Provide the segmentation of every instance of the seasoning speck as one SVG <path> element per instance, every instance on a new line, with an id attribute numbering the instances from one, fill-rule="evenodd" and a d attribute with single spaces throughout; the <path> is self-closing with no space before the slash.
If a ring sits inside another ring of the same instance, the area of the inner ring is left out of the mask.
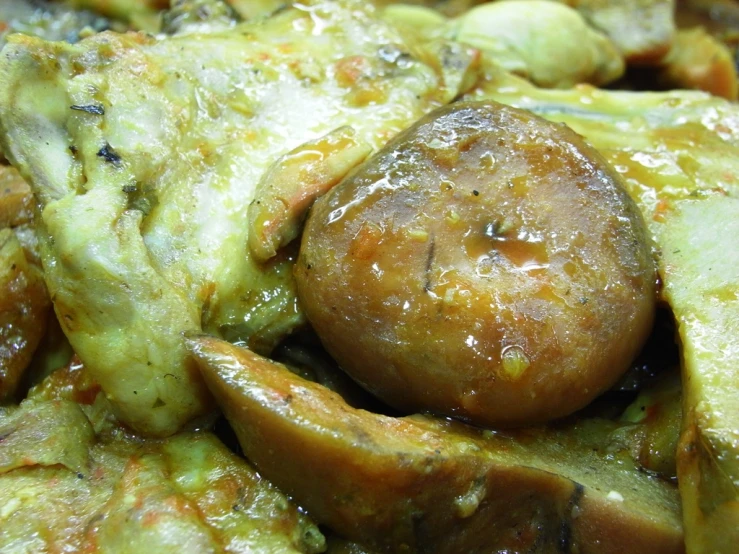
<path id="1" fill-rule="evenodd" d="M 70 106 L 70 109 L 78 111 L 82 111 L 90 114 L 97 115 L 104 115 L 105 111 L 103 106 L 99 104 L 92 104 L 88 105 L 74 105 Z"/>
<path id="2" fill-rule="evenodd" d="M 97 156 L 103 158 L 107 162 L 112 164 L 117 167 L 120 166 L 121 158 L 110 145 L 107 143 L 97 152 Z"/>

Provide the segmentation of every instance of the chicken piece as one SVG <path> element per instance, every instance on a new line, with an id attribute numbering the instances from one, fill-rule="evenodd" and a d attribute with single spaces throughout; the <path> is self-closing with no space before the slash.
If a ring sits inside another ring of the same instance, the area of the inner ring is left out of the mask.
<path id="1" fill-rule="evenodd" d="M 676 30 L 674 18 L 675 0 L 547 0 L 567 5 L 576 10 L 595 28 L 609 37 L 630 65 L 656 65 L 670 49 Z M 507 2 L 513 0 L 501 0 Z"/>
<path id="2" fill-rule="evenodd" d="M 154 447 L 136 449 L 125 458 L 125 467 L 107 500 L 90 522 L 84 537 L 85 542 L 100 552 L 156 552 L 229 553 L 254 552 L 317 553 L 324 549 L 324 538 L 315 526 L 281 493 L 260 477 L 243 461 L 230 452 L 210 433 L 176 435 Z M 113 444 L 107 448 L 119 456 L 123 453 Z"/>
<path id="3" fill-rule="evenodd" d="M 76 45 L 49 43 L 18 35 L 12 36 L 0 66 L 0 142 L 31 185 L 42 208 L 45 271 L 57 315 L 73 347 L 115 406 L 118 416 L 141 432 L 165 436 L 212 406 L 195 368 L 186 360 L 180 332 L 203 328 L 266 351 L 304 319 L 296 303 L 290 251 L 283 251 L 263 265 L 249 255 L 247 213 L 262 175 L 279 157 L 304 144 L 348 124 L 358 139 L 376 149 L 427 111 L 456 97 L 476 59 L 470 48 L 442 41 L 430 45 L 405 42 L 394 29 L 375 18 L 373 7 L 353 0 L 346 2 L 318 2 L 287 9 L 266 20 L 225 30 L 154 38 L 139 34 L 100 33 Z"/>
<path id="4" fill-rule="evenodd" d="M 4 0 L 0 12 L 0 49 L 5 42 L 7 34 L 18 32 L 54 41 L 76 42 L 84 35 L 107 29 L 110 23 L 106 18 L 88 11 L 70 9 L 68 5 L 62 5 L 41 0 Z"/>
<path id="5" fill-rule="evenodd" d="M 162 33 L 175 34 L 189 32 L 198 33 L 221 30 L 226 30 L 235 25 L 239 17 L 229 4 L 222 0 L 173 0 L 170 9 L 162 13 L 161 22 L 161 29 Z"/>
<path id="6" fill-rule="evenodd" d="M 255 19 L 269 15 L 286 6 L 294 2 L 287 0 L 225 0 L 234 10 L 239 16 L 245 20 Z"/>
<path id="7" fill-rule="evenodd" d="M 569 7 L 542 0 L 529 0 L 518 2 L 499 2 L 486 4 L 471 10 L 449 23 L 449 36 L 478 48 L 502 67 L 516 74 L 524 76 L 539 86 L 555 88 L 568 88 L 578 83 L 587 82 L 598 85 L 604 85 L 621 77 L 625 69 L 624 61 L 619 52 L 608 38 L 589 27 L 581 15 Z"/>
<path id="8" fill-rule="evenodd" d="M 490 3 L 475 8 L 455 19 L 448 20 L 438 13 L 425 7 L 401 4 L 387 6 L 382 13 L 387 21 L 408 31 L 427 37 L 444 36 L 467 43 L 481 50 L 498 65 L 543 87 L 566 88 L 578 83 L 585 82 L 602 85 L 622 77 L 625 67 L 623 58 L 608 38 L 588 26 L 580 14 L 570 8 L 541 0 L 530 0 L 517 3 L 508 2 Z M 560 32 L 565 27 L 568 33 Z M 563 65 L 563 58 L 569 62 Z"/>
<path id="9" fill-rule="evenodd" d="M 5 437 L 0 452 L 0 551 L 46 551 L 125 552 L 137 551 L 215 553 L 259 552 L 314 553 L 324 549 L 324 539 L 316 527 L 279 491 L 254 472 L 252 468 L 225 448 L 210 432 L 182 433 L 165 440 L 144 440 L 122 429 L 97 431 L 92 408 L 104 399 L 81 365 L 75 364 L 52 375 L 19 407 L 0 410 L 0 437 Z"/>
<path id="10" fill-rule="evenodd" d="M 622 186 L 616 172 L 572 131 L 526 112 L 491 102 L 456 103 L 427 114 L 315 203 L 305 227 L 295 271 L 301 304 L 326 349 L 354 379 L 393 407 L 409 412 L 424 411 L 465 419 L 483 426 L 520 426 L 562 417 L 582 408 L 615 383 L 641 349 L 652 328 L 655 297 L 655 269 L 642 216 Z"/>
<path id="11" fill-rule="evenodd" d="M 110 18 L 122 21 L 136 29 L 152 32 L 157 31 L 159 26 L 159 12 L 169 6 L 171 0 L 66 0 L 67 4 L 73 8 L 89 10 Z"/>
<path id="12" fill-rule="evenodd" d="M 188 341 L 208 383 L 233 426 L 246 455 L 283 490 L 295 497 L 316 519 L 344 537 L 385 551 L 439 553 L 525 551 L 621 552 L 626 543 L 630 552 L 681 552 L 683 548 L 676 487 L 639 472 L 623 458 L 580 443 L 576 434 L 566 431 L 527 430 L 519 436 L 485 432 L 448 421 L 419 416 L 397 419 L 350 408 L 338 395 L 314 383 L 307 382 L 275 363 L 213 337 L 193 337 Z"/>
<path id="13" fill-rule="evenodd" d="M 627 190 L 640 208 L 655 239 L 669 202 L 718 192 L 730 196 L 739 197 L 739 106 L 701 92 L 678 91 L 665 93 L 641 93 L 599 90 L 585 85 L 568 91 L 540 89 L 502 70 L 491 70 L 478 89 L 465 97 L 470 100 L 487 98 L 506 104 L 526 109 L 551 120 L 565 123 L 592 144 L 623 177 Z"/>
<path id="14" fill-rule="evenodd" d="M 84 414 L 75 403 L 67 400 L 58 400 L 46 402 L 25 401 L 20 408 L 5 408 L 0 414 L 0 437 L 3 437 L 0 453 L 0 474 L 25 466 L 51 466 L 59 464 L 75 472 L 86 471 L 89 461 L 89 448 L 93 445 L 95 437 L 92 427 Z"/>
<path id="15" fill-rule="evenodd" d="M 29 390 L 28 399 L 51 401 L 51 400 L 69 400 L 81 406 L 84 412 L 84 407 L 93 403 L 101 391 L 100 387 L 94 380 L 76 355 L 74 355 L 69 363 L 59 368 L 46 377 L 38 384 Z"/>
<path id="16" fill-rule="evenodd" d="M 112 437 L 122 437 L 137 438 L 115 416 L 109 401 L 101 391 L 99 384 L 94 380 L 75 354 L 68 363 L 56 369 L 28 391 L 27 400 L 38 402 L 46 402 L 69 401 L 74 403 L 84 414 L 92 427 L 97 438 L 103 440 Z"/>
<path id="17" fill-rule="evenodd" d="M 644 212 L 659 250 L 664 296 L 676 318 L 682 344 L 684 393 L 681 447 L 677 454 L 677 473 L 681 491 L 688 550 L 696 552 L 732 552 L 739 539 L 735 532 L 739 527 L 739 455 L 736 354 L 739 350 L 739 279 L 736 246 L 739 188 L 739 106 L 698 92 L 644 93 L 610 92 L 584 87 L 568 92 L 538 89 L 501 71 L 489 79 L 473 97 L 483 97 L 523 107 L 557 121 L 563 121 L 585 137 L 624 175 L 629 191 Z"/>
<path id="18" fill-rule="evenodd" d="M 679 483 L 683 501 L 687 549 L 691 552 L 733 552 L 739 542 L 739 397 L 737 390 L 739 374 L 739 253 L 736 246 L 739 233 L 739 198 L 713 195 L 705 199 L 678 202 L 669 208 L 660 235 L 662 254 L 661 264 L 666 298 L 674 309 L 683 350 L 684 413 L 683 432 L 677 458 Z"/>
<path id="19" fill-rule="evenodd" d="M 50 301 L 40 268 L 28 262 L 22 246 L 10 228 L 0 229 L 0 402 L 12 399 L 18 384 L 45 332 L 47 317 L 50 307 Z"/>
<path id="20" fill-rule="evenodd" d="M 454 17 L 460 15 L 474 6 L 487 2 L 489 0 L 373 0 L 375 4 L 383 7 L 396 5 L 407 6 L 422 6 L 449 17 Z"/>
<path id="21" fill-rule="evenodd" d="M 579 11 L 592 25 L 610 37 L 630 64 L 641 65 L 652 65 L 660 61 L 670 48 L 676 31 L 674 19 L 675 0 L 555 0 L 567 4 Z"/>
<path id="22" fill-rule="evenodd" d="M 666 87 L 676 88 L 699 89 L 735 101 L 739 92 L 739 84 L 734 57 L 727 46 L 699 27 L 694 29 L 678 31 L 672 48 L 663 61 L 659 78 Z"/>
<path id="23" fill-rule="evenodd" d="M 275 256 L 278 249 L 285 246 L 299 235 L 305 214 L 315 199 L 329 190 L 369 155 L 372 149 L 368 144 L 356 140 L 352 127 L 343 127 L 313 141 L 309 141 L 277 160 L 262 178 L 255 192 L 255 198 L 249 206 L 249 231 L 248 240 L 252 256 L 258 261 L 263 262 Z"/>
<path id="24" fill-rule="evenodd" d="M 0 9 L 0 50 L 5 43 L 7 36 L 12 33 L 22 33 L 39 37 L 53 41 L 64 40 L 70 42 L 76 42 L 84 35 L 103 30 L 108 28 L 110 23 L 106 18 L 86 11 L 73 10 L 68 7 L 50 3 L 45 0 L 4 0 Z M 0 149 L 0 163 L 4 160 L 2 149 Z M 0 173 L 4 168 L 0 165 Z"/>
<path id="25" fill-rule="evenodd" d="M 629 64 L 638 64 L 655 65 L 670 50 L 676 29 L 674 18 L 675 0 L 547 0 L 566 5 L 578 11 L 588 22 L 591 26 L 607 35 L 613 42 Z M 423 5 L 437 9 L 449 16 L 459 16 L 466 17 L 465 11 L 476 12 L 475 5 L 486 4 L 484 10 L 488 9 L 490 3 L 486 0 L 401 0 L 401 4 Z M 572 32 L 570 27 L 550 30 L 553 35 L 564 35 Z M 391 0 L 375 0 L 381 5 L 398 3 Z M 567 40 L 562 37 L 552 37 L 552 40 Z M 515 36 L 515 29 L 508 30 Z M 516 0 L 527 3 L 531 0 Z M 507 3 L 515 0 L 501 0 Z M 571 63 L 568 57 L 565 63 Z"/>
<path id="26" fill-rule="evenodd" d="M 423 37 L 428 37 L 441 36 L 445 31 L 449 20 L 437 11 L 426 7 L 403 3 L 398 4 L 389 4 L 381 9 L 382 18 L 406 32 L 415 33 Z"/>

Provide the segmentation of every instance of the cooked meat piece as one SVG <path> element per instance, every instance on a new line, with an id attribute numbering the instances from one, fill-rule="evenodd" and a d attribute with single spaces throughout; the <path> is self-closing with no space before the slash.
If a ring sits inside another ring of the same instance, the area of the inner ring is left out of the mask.
<path id="1" fill-rule="evenodd" d="M 141 34 L 100 33 L 75 45 L 51 43 L 19 35 L 12 36 L 0 64 L 0 142 L 33 189 L 42 208 L 45 276 L 61 323 L 74 348 L 125 421 L 142 432 L 165 436 L 212 406 L 195 368 L 186 359 L 180 333 L 203 328 L 265 351 L 304 320 L 295 299 L 291 252 L 284 250 L 264 264 L 249 254 L 247 214 L 262 175 L 284 154 L 343 126 L 353 126 L 357 139 L 375 149 L 432 108 L 449 101 L 474 80 L 466 77 L 477 60 L 470 48 L 443 41 L 428 43 L 406 42 L 397 31 L 375 17 L 373 8 L 357 0 L 317 2 L 285 10 L 268 19 L 226 30 L 155 38 Z M 290 208 L 291 218 L 302 212 Z"/>
<path id="2" fill-rule="evenodd" d="M 151 32 L 157 31 L 159 24 L 159 11 L 169 6 L 170 0 L 67 0 L 67 4 L 78 9 L 87 9 L 113 19 L 121 20 L 134 28 Z"/>
<path id="3" fill-rule="evenodd" d="M 660 234 L 662 253 L 661 266 L 666 298 L 675 313 L 683 352 L 684 412 L 683 433 L 677 458 L 678 476 L 683 502 L 687 549 L 691 552 L 731 552 L 739 542 L 739 399 L 736 391 L 739 375 L 739 255 L 736 247 L 739 234 L 739 198 L 717 194 L 702 200 L 688 200 L 677 203 L 668 209 Z"/>
<path id="4" fill-rule="evenodd" d="M 528 0 L 519 2 L 502 2 L 490 3 L 473 9 L 449 23 L 448 35 L 480 49 L 497 64 L 512 72 L 523 76 L 541 87 L 568 88 L 576 84 L 586 82 L 601 86 L 617 79 L 624 73 L 624 60 L 610 39 L 590 27 L 579 13 L 569 7 L 541 0 Z"/>
<path id="5" fill-rule="evenodd" d="M 595 27 L 610 37 L 625 57 L 629 64 L 644 65 L 654 65 L 670 50 L 676 29 L 674 18 L 675 0 L 556 0 L 568 4 L 576 9 Z"/>
<path id="6" fill-rule="evenodd" d="M 86 33 L 104 30 L 108 28 L 110 23 L 105 17 L 88 11 L 70 9 L 69 5 L 49 2 L 45 0 L 4 0 L 0 12 L 0 49 L 5 42 L 5 38 L 9 34 L 18 32 L 54 41 L 76 42 Z"/>
<path id="7" fill-rule="evenodd" d="M 646 217 L 658 248 L 664 297 L 674 313 L 683 346 L 684 422 L 677 463 L 688 552 L 730 552 L 739 541 L 739 497 L 736 484 L 739 480 L 739 409 L 735 392 L 738 379 L 736 359 L 739 348 L 739 280 L 736 241 L 739 213 L 739 107 L 733 103 L 698 92 L 643 93 L 611 92 L 585 88 L 566 92 L 537 89 L 526 82 L 499 72 L 470 97 L 484 97 L 526 108 L 553 120 L 566 122 L 601 152 L 625 178 L 627 187 Z"/>
<path id="8" fill-rule="evenodd" d="M 0 518 L 0 551 L 22 551 L 147 552 L 202 553 L 280 552 L 312 554 L 324 550 L 324 538 L 314 524 L 285 496 L 230 451 L 210 432 L 182 433 L 165 440 L 142 439 L 120 428 L 111 433 L 106 428 L 99 434 L 92 410 L 95 388 L 79 365 L 62 370 L 32 393 L 32 399 L 24 401 L 20 407 L 0 409 L 0 437 L 4 437 L 0 455 Z M 73 401 L 74 397 L 86 403 L 81 405 Z"/>
<path id="9" fill-rule="evenodd" d="M 652 65 L 659 62 L 670 49 L 676 29 L 674 18 L 675 0 L 547 0 L 570 6 L 579 12 L 595 28 L 606 34 L 613 42 L 629 63 Z M 483 0 L 401 0 L 405 4 L 423 5 L 438 9 L 450 16 L 459 16 L 477 5 L 490 3 Z M 559 29 L 561 35 L 566 35 L 572 31 L 568 26 Z M 381 5 L 394 4 L 391 0 L 375 0 Z M 559 61 L 565 64 L 571 61 L 564 58 Z M 558 40 L 565 40 L 565 36 L 561 36 Z M 515 0 L 501 0 L 507 3 Z M 530 0 L 516 0 L 523 3 Z"/>

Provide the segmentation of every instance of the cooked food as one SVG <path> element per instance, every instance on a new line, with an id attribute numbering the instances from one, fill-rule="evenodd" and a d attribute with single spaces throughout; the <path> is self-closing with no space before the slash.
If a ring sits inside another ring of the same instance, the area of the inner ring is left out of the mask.
<path id="1" fill-rule="evenodd" d="M 315 553 L 324 550 L 324 538 L 315 525 L 284 495 L 229 450 L 210 432 L 185 432 L 164 440 L 142 439 L 117 428 L 113 433 L 98 429 L 105 416 L 100 413 L 96 388 L 76 365 L 57 373 L 18 407 L 0 412 L 0 436 L 6 437 L 0 452 L 0 498 L 4 499 L 0 514 L 0 548 L 3 552 L 54 551 L 117 552 L 148 551 L 180 553 L 235 552 Z"/>
<path id="2" fill-rule="evenodd" d="M 734 531 L 739 528 L 739 495 L 737 491 L 739 460 L 736 354 L 739 349 L 739 304 L 739 280 L 736 244 L 737 200 L 739 189 L 739 106 L 701 93 L 677 92 L 653 94 L 600 91 L 586 88 L 570 91 L 542 90 L 499 72 L 490 78 L 473 97 L 485 97 L 524 107 L 556 121 L 563 121 L 588 139 L 624 177 L 630 192 L 643 211 L 660 250 L 660 270 L 665 296 L 677 320 L 682 345 L 684 398 L 682 444 L 677 456 L 677 473 L 682 495 L 688 551 L 731 552 L 738 539 Z"/>
<path id="3" fill-rule="evenodd" d="M 673 307 L 682 343 L 685 398 L 683 432 L 677 458 L 679 483 L 683 501 L 687 550 L 693 552 L 731 552 L 739 542 L 739 399 L 736 390 L 739 377 L 739 269 L 736 239 L 739 229 L 739 198 L 715 194 L 705 199 L 684 201 L 671 206 L 660 231 L 663 252 L 661 262 L 666 298 Z"/>
<path id="4" fill-rule="evenodd" d="M 633 456 L 644 469 L 651 471 L 667 479 L 676 479 L 676 453 L 682 419 L 682 390 L 679 372 L 671 372 L 661 376 L 653 385 L 643 389 L 634 401 L 620 416 L 622 421 L 635 423 L 633 427 L 624 429 L 625 438 L 630 444 Z"/>
<path id="5" fill-rule="evenodd" d="M 185 5 L 200 4 L 200 16 L 209 17 L 208 12 L 212 9 L 220 10 L 219 4 L 224 4 L 231 7 L 243 20 L 255 19 L 266 16 L 292 3 L 288 0 L 142 0 L 66 0 L 70 4 L 79 8 L 86 8 L 128 23 L 134 28 L 149 31 L 154 31 L 158 29 L 160 11 L 169 8 L 176 10 Z"/>
<path id="6" fill-rule="evenodd" d="M 40 266 L 40 254 L 38 250 L 38 243 L 34 229 L 34 203 L 32 191 L 28 185 L 21 177 L 16 169 L 11 166 L 0 165 L 0 229 L 10 228 L 23 248 L 24 254 L 28 262 Z"/>
<path id="7" fill-rule="evenodd" d="M 84 35 L 107 29 L 110 22 L 100 15 L 89 11 L 72 9 L 67 5 L 49 2 L 45 0 L 4 0 L 0 14 L 0 48 L 5 42 L 5 37 L 11 33 L 21 33 L 44 38 L 48 40 L 63 40 L 69 42 L 77 42 Z"/>
<path id="8" fill-rule="evenodd" d="M 673 201 L 698 197 L 714 192 L 733 197 L 739 196 L 739 107 L 735 104 L 700 92 L 677 91 L 662 93 L 607 91 L 584 86 L 569 90 L 544 90 L 505 72 L 490 67 L 487 77 L 476 90 L 465 96 L 469 100 L 486 98 L 531 111 L 553 121 L 564 123 L 586 139 L 622 176 L 630 196 L 636 201 L 655 238 L 668 206 Z"/>
<path id="9" fill-rule="evenodd" d="M 50 306 L 49 298 L 40 268 L 28 261 L 21 244 L 10 228 L 0 229 L 0 402 L 12 399 L 24 370 L 28 367 L 33 354 L 45 333 L 47 317 Z"/>
<path id="10" fill-rule="evenodd" d="M 249 228 L 248 241 L 251 253 L 258 261 L 265 261 L 275 256 L 278 250 L 291 242 L 299 236 L 304 217 L 315 198 L 328 191 L 371 153 L 372 149 L 369 144 L 357 139 L 352 128 L 347 126 L 338 129 L 318 139 L 307 142 L 277 160 L 260 181 L 255 193 L 255 199 L 249 206 Z"/>
<path id="11" fill-rule="evenodd" d="M 670 49 L 676 29 L 674 20 L 675 0 L 556 0 L 562 1 L 575 8 L 595 27 L 605 33 L 612 39 L 629 63 L 651 65 L 660 60 Z"/>
<path id="12" fill-rule="evenodd" d="M 33 215 L 33 197 L 29 187 L 14 168 L 10 166 L 0 165 L 0 228 L 6 228 L 15 227 L 31 222 Z"/>
<path id="13" fill-rule="evenodd" d="M 525 77 L 537 85 L 545 87 L 568 88 L 579 83 L 587 82 L 597 85 L 604 85 L 617 79 L 623 75 L 625 67 L 623 58 L 612 42 L 604 35 L 589 26 L 578 12 L 564 5 L 542 0 L 528 0 L 519 2 L 501 2 L 489 3 L 470 10 L 448 24 L 447 35 L 481 49 L 490 60 L 510 71 Z"/>
<path id="14" fill-rule="evenodd" d="M 169 6 L 170 0 L 65 0 L 67 4 L 78 9 L 88 9 L 114 19 L 123 21 L 137 29 L 153 32 L 158 29 L 158 15 L 159 11 Z"/>
<path id="15" fill-rule="evenodd" d="M 570 6 L 579 12 L 595 28 L 606 34 L 614 43 L 629 63 L 654 65 L 669 51 L 676 30 L 674 20 L 675 0 L 548 0 Z M 484 0 L 401 0 L 405 4 L 422 4 L 437 9 L 450 16 L 458 16 L 476 5 L 489 3 Z M 394 4 L 394 0 L 375 0 L 380 4 Z M 564 34 L 562 29 L 550 29 L 552 34 Z M 517 0 L 499 0 L 506 3 Z M 527 3 L 531 0 L 519 0 Z"/>
<path id="16" fill-rule="evenodd" d="M 339 396 L 318 385 L 309 383 L 275 363 L 213 337 L 196 337 L 188 340 L 210 387 L 233 426 L 245 453 L 260 471 L 309 510 L 319 523 L 325 523 L 345 537 L 391 552 L 548 552 L 553 551 L 622 552 L 625 544 L 632 553 L 681 552 L 683 548 L 677 496 L 673 487 L 635 469 L 625 452 L 617 453 L 580 440 L 576 429 L 557 431 L 531 430 L 520 436 L 491 433 L 428 417 L 390 418 L 350 408 Z"/>
<path id="17" fill-rule="evenodd" d="M 33 209 L 33 199 L 30 189 L 13 167 L 0 165 L 0 403 L 12 401 L 24 373 L 28 368 L 34 354 L 45 335 L 51 310 L 51 303 L 44 281 L 39 259 L 35 234 L 32 229 Z"/>
<path id="18" fill-rule="evenodd" d="M 615 383 L 637 354 L 652 328 L 655 296 L 655 273 L 644 222 L 613 170 L 573 132 L 525 112 L 489 103 L 459 103 L 433 112 L 398 137 L 315 204 L 305 227 L 296 272 L 299 297 L 308 317 L 330 354 L 361 384 L 394 407 L 410 412 L 428 410 L 490 426 L 530 424 L 564 416 L 584 406 Z"/>
<path id="19" fill-rule="evenodd" d="M 731 98 L 736 95 L 736 3 L 730 0 L 682 0 L 675 15 L 673 0 L 507 0 L 410 0 L 413 5 L 355 0 L 170 0 L 22 0 L 0 0 L 0 362 L 0 403 L 23 402 L 0 407 L 0 551 L 329 552 L 333 553 L 515 551 L 733 552 L 739 540 L 739 452 L 736 359 L 739 283 L 735 243 L 739 188 L 739 107 L 701 92 L 631 93 L 593 89 L 620 77 L 614 87 L 697 87 Z M 296 285 L 312 319 L 330 309 L 320 339 L 343 348 L 338 358 L 366 387 L 394 403 L 390 407 L 339 370 L 304 315 Z M 582 410 L 541 427 L 490 430 L 562 416 L 597 395 L 628 365 L 628 375 Z M 662 308 L 647 347 L 631 364 L 652 319 L 655 265 Z M 404 416 L 414 410 L 441 412 L 480 423 L 482 428 L 428 414 Z M 330 224 L 316 225 L 324 209 L 347 199 Z M 413 354 L 405 381 L 387 379 L 405 368 L 392 356 Z M 477 391 L 504 391 L 484 403 Z"/>
<path id="20" fill-rule="evenodd" d="M 182 345 L 181 332 L 200 328 L 265 352 L 304 319 L 296 304 L 290 252 L 284 252 L 264 263 L 249 254 L 246 215 L 263 174 L 281 155 L 341 127 L 352 125 L 358 139 L 375 149 L 429 110 L 448 101 L 472 82 L 464 77 L 476 58 L 464 47 L 448 42 L 406 43 L 393 28 L 377 19 L 371 7 L 354 0 L 294 7 L 263 21 L 223 30 L 153 38 L 139 34 L 100 33 L 75 45 L 47 42 L 20 35 L 11 35 L 0 66 L 0 119 L 3 149 L 31 184 L 42 209 L 45 275 L 58 317 L 75 350 L 105 391 L 122 419 L 143 433 L 166 436 L 213 406 Z"/>
<path id="21" fill-rule="evenodd" d="M 737 100 L 739 85 L 734 57 L 728 47 L 700 27 L 688 30 L 681 30 L 677 32 L 672 48 L 663 61 L 660 78 L 667 87 L 677 88 L 700 89 L 731 100 Z"/>
<path id="22" fill-rule="evenodd" d="M 269 15 L 286 6 L 294 2 L 283 0 L 225 0 L 244 20 L 253 19 Z"/>

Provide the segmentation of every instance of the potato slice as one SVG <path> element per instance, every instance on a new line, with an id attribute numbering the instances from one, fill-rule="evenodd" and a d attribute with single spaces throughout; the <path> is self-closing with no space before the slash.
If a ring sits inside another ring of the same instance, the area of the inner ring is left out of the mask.
<path id="1" fill-rule="evenodd" d="M 684 396 L 684 422 L 678 458 L 678 475 L 683 502 L 688 550 L 695 552 L 734 552 L 739 542 L 739 397 L 737 390 L 739 375 L 739 256 L 735 240 L 739 233 L 739 199 L 715 195 L 707 199 L 681 202 L 667 216 L 661 234 L 662 258 L 661 262 L 666 296 L 674 311 L 682 343 Z"/>
<path id="2" fill-rule="evenodd" d="M 262 473 L 304 506 L 319 523 L 325 523 L 348 539 L 387 550 L 410 552 L 488 552 L 505 549 L 513 550 L 622 552 L 627 544 L 628 552 L 681 552 L 683 547 L 675 487 L 638 471 L 627 460 L 583 445 L 567 431 L 528 430 L 516 436 L 479 431 L 454 422 L 419 416 L 396 419 L 350 408 L 338 395 L 314 383 L 306 382 L 280 365 L 213 337 L 191 337 L 187 341 L 212 391 L 232 424 L 247 455 Z"/>

